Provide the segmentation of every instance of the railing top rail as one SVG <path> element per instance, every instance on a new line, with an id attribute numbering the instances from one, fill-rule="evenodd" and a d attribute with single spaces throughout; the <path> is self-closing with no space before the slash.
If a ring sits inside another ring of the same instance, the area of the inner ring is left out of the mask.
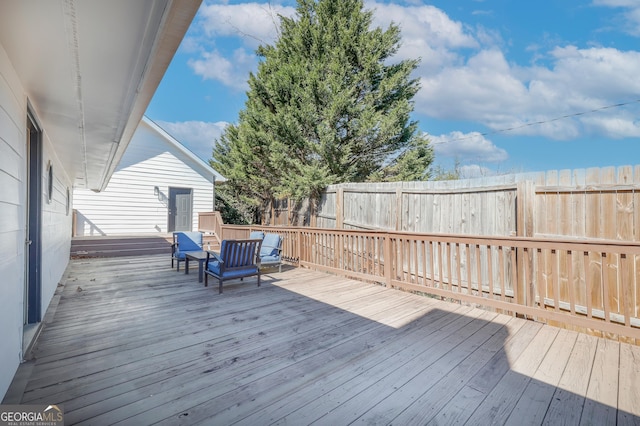
<path id="1" fill-rule="evenodd" d="M 325 228 L 281 226 L 241 225 L 242 227 L 268 229 L 284 231 L 288 230 L 311 233 L 329 233 L 345 235 L 386 236 L 393 238 L 411 238 L 421 240 L 429 240 L 462 244 L 475 245 L 507 246 L 518 248 L 555 249 L 577 251 L 590 251 L 614 253 L 640 254 L 640 242 L 601 239 L 593 240 L 562 238 L 509 236 L 490 236 L 455 234 L 425 233 L 418 233 L 409 231 L 375 230 L 329 229 Z"/>
<path id="2" fill-rule="evenodd" d="M 510 183 L 512 184 L 472 187 L 448 188 L 412 188 L 408 187 L 386 188 L 352 188 L 348 187 L 342 188 L 336 188 L 326 189 L 324 193 L 329 194 L 333 194 L 341 190 L 345 193 L 379 194 L 395 194 L 399 192 L 405 194 L 448 194 L 471 193 L 496 192 L 501 191 L 517 190 L 517 183 Z"/>

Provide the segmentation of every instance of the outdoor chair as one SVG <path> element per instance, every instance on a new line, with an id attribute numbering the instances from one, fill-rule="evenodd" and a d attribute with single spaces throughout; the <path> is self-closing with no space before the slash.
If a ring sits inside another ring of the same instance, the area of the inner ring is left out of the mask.
<path id="1" fill-rule="evenodd" d="M 242 278 L 257 275 L 257 285 L 260 286 L 260 271 L 258 266 L 260 249 L 262 243 L 262 239 L 246 239 L 244 240 L 223 240 L 221 244 L 220 254 L 208 251 L 205 266 L 205 287 L 208 286 L 208 275 L 218 279 L 219 285 L 219 293 L 223 293 L 223 281 Z"/>
<path id="2" fill-rule="evenodd" d="M 171 267 L 174 268 L 174 260 L 177 264 L 177 271 L 179 271 L 180 262 L 185 261 L 185 252 L 194 251 L 203 251 L 203 233 L 199 232 L 173 232 L 173 242 L 171 246 L 172 254 L 172 260 Z"/>
<path id="3" fill-rule="evenodd" d="M 282 263 L 281 259 L 282 243 L 282 238 L 278 234 L 268 233 L 264 235 L 260 252 L 260 268 L 267 267 L 278 267 L 279 272 L 281 272 Z"/>

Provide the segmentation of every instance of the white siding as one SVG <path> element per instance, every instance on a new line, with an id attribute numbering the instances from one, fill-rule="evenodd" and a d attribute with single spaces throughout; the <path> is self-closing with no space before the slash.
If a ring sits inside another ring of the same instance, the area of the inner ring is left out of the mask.
<path id="1" fill-rule="evenodd" d="M 192 229 L 197 229 L 198 211 L 210 212 L 213 208 L 213 174 L 198 166 L 171 142 L 143 121 L 136 131 L 122 159 L 105 190 L 100 193 L 76 189 L 74 193 L 74 208 L 77 212 L 76 236 L 97 235 L 113 235 L 168 232 L 168 205 L 169 187 L 192 189 L 193 205 Z M 157 185 L 160 192 L 159 197 L 154 194 L 154 189 Z"/>
<path id="2" fill-rule="evenodd" d="M 0 395 L 4 395 L 22 358 L 22 345 L 25 274 L 25 260 L 27 179 L 26 146 L 27 97 L 18 77 L 3 47 L 0 44 L 0 343 Z M 43 191 L 45 187 L 45 167 L 50 161 L 54 171 L 54 192 L 52 202 L 47 203 L 43 192 L 42 236 L 42 316 L 46 310 L 68 263 L 71 231 L 71 215 L 65 214 L 66 188 L 70 186 L 69 178 L 60 164 L 55 153 L 55 146 L 48 139 L 44 128 L 43 147 Z"/>
<path id="3" fill-rule="evenodd" d="M 42 313 L 43 317 L 68 264 L 70 251 L 72 230 L 72 184 L 56 153 L 55 148 L 47 136 L 45 128 L 44 143 L 42 197 L 42 258 L 41 262 L 42 286 Z M 49 161 L 53 168 L 53 195 L 50 203 L 46 198 L 46 168 Z M 67 193 L 70 199 L 68 201 L 69 207 L 67 211 Z"/>

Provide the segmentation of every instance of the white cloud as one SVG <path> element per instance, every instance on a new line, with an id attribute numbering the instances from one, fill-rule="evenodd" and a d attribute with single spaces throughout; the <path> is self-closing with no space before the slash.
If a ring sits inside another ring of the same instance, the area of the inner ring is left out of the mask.
<path id="1" fill-rule="evenodd" d="M 206 162 L 212 157 L 212 150 L 216 139 L 220 137 L 225 128 L 230 123 L 224 122 L 213 122 L 194 121 L 174 122 L 158 121 L 158 125 L 171 135 L 195 154 Z"/>
<path id="2" fill-rule="evenodd" d="M 494 130 L 514 129 L 509 134 L 538 135 L 560 140 L 571 139 L 587 135 L 618 137 L 638 134 L 638 123 L 634 119 L 640 109 L 638 105 L 628 107 L 628 111 L 614 109 L 558 120 L 557 118 L 596 109 L 630 100 L 640 94 L 640 52 L 605 48 L 579 48 L 575 46 L 558 46 L 549 52 L 536 51 L 534 60 L 543 57 L 549 61 L 549 66 L 519 66 L 508 61 L 502 48 L 500 36 L 492 30 L 481 27 L 473 28 L 452 20 L 442 11 L 432 6 L 406 7 L 368 2 L 367 7 L 376 8 L 376 24 L 384 26 L 392 21 L 401 23 L 403 43 L 396 59 L 423 57 L 423 63 L 417 73 L 423 87 L 416 96 L 416 112 L 440 119 L 473 121 Z M 629 22 L 635 19 L 635 28 L 640 30 L 640 5 L 637 0 L 599 0 L 594 3 L 606 6 L 628 8 L 626 15 Z"/>
<path id="3" fill-rule="evenodd" d="M 455 131 L 448 134 L 438 136 L 428 135 L 436 154 L 439 155 L 449 157 L 461 162 L 483 162 L 496 163 L 504 161 L 508 159 L 508 153 L 503 149 L 498 147 L 478 132 L 473 132 L 465 134 L 459 131 Z"/>
<path id="4" fill-rule="evenodd" d="M 593 0 L 593 4 L 597 6 L 620 7 L 636 7 L 636 8 L 640 7 L 637 0 Z"/>
<path id="5" fill-rule="evenodd" d="M 593 3 L 595 6 L 599 6 L 624 9 L 619 16 L 622 22 L 622 30 L 633 36 L 640 37 L 640 3 L 636 0 L 594 0 Z"/>
<path id="6" fill-rule="evenodd" d="M 201 76 L 206 79 L 218 81 L 226 86 L 243 91 L 248 89 L 247 81 L 249 73 L 257 69 L 258 59 L 254 52 L 260 44 L 273 44 L 278 35 L 279 15 L 290 16 L 295 13 L 295 8 L 265 3 L 246 3 L 233 5 L 225 4 L 215 4 L 203 5 L 199 11 L 196 21 L 197 29 L 187 38 L 182 47 L 186 51 L 197 53 L 196 57 L 188 61 L 189 66 L 193 69 L 195 74 Z M 231 37 L 240 42 L 241 47 L 236 48 L 232 53 L 224 53 L 214 45 L 216 37 Z"/>
<path id="7" fill-rule="evenodd" d="M 428 41 L 430 46 L 435 47 L 462 48 L 478 47 L 477 41 L 464 28 L 463 24 L 452 20 L 441 10 L 431 5 L 419 6 L 403 6 L 396 4 L 389 4 L 373 2 L 366 2 L 365 7 L 374 11 L 373 25 L 385 28 L 392 22 L 399 24 L 401 28 L 403 41 L 417 39 L 421 41 Z"/>
<path id="8" fill-rule="evenodd" d="M 462 23 L 451 20 L 442 10 L 430 5 L 416 6 L 403 6 L 396 4 L 387 4 L 370 1 L 365 4 L 366 9 L 374 10 L 373 25 L 377 27 L 386 28 L 393 22 L 401 28 L 402 44 L 393 59 L 398 60 L 422 58 L 420 72 L 432 72 L 446 66 L 458 63 L 461 59 L 454 49 L 479 48 L 477 40 L 465 29 Z"/>
<path id="9" fill-rule="evenodd" d="M 479 53 L 468 61 L 466 65 L 457 67 L 448 67 L 435 74 L 422 76 L 421 80 L 422 88 L 416 97 L 416 110 L 430 116 L 443 119 L 457 119 L 478 121 L 482 122 L 503 121 L 505 114 L 511 115 L 518 110 L 519 99 L 526 95 L 526 87 L 513 73 L 509 65 L 501 52 L 496 50 L 487 50 Z"/>
<path id="10" fill-rule="evenodd" d="M 240 38 L 246 46 L 255 49 L 261 44 L 272 44 L 278 36 L 279 15 L 290 17 L 294 15 L 296 8 L 267 3 L 245 3 L 236 5 L 220 4 L 203 5 L 199 11 L 199 15 L 204 33 L 210 37 L 227 36 Z"/>
<path id="11" fill-rule="evenodd" d="M 595 133 L 605 133 L 610 137 L 616 139 L 635 137 L 640 137 L 640 119 L 639 121 L 635 115 L 628 114 L 624 116 L 621 115 L 609 117 L 603 116 L 597 116 L 584 125 L 585 127 Z"/>
<path id="12" fill-rule="evenodd" d="M 484 177 L 497 175 L 497 172 L 487 167 L 476 164 L 471 164 L 469 165 L 464 165 L 459 167 L 460 177 L 462 179 L 468 179 Z"/>
<path id="13" fill-rule="evenodd" d="M 599 112 L 573 116 L 578 113 L 587 112 L 636 98 L 640 91 L 640 80 L 635 76 L 640 75 L 640 52 L 603 48 L 580 49 L 574 46 L 556 47 L 550 54 L 552 66 L 548 68 L 539 66 L 519 67 L 508 63 L 502 52 L 497 50 L 481 50 L 462 66 L 445 68 L 434 74 L 421 76 L 422 88 L 416 97 L 416 110 L 428 116 L 444 119 L 475 121 L 495 130 L 511 129 L 510 134 L 542 135 L 554 139 L 570 139 L 589 134 L 596 134 L 608 137 L 637 132 L 633 114 L 619 108 L 604 109 Z M 628 109 L 638 111 L 638 105 L 631 104 Z M 599 121 L 607 121 L 608 125 L 598 125 Z"/>
<path id="14" fill-rule="evenodd" d="M 405 5 L 366 1 L 365 8 L 375 10 L 373 25 L 385 28 L 392 22 L 399 23 L 402 33 L 402 44 L 394 60 L 422 57 L 422 64 L 415 74 L 423 84 L 415 99 L 416 112 L 424 116 L 457 121 L 470 121 L 494 130 L 512 129 L 506 135 L 538 135 L 560 140 L 565 140 L 592 135 L 613 138 L 638 135 L 640 103 L 621 108 L 613 108 L 577 116 L 575 114 L 639 98 L 640 92 L 640 52 L 601 47 L 585 48 L 555 43 L 555 47 L 545 52 L 540 47 L 530 51 L 532 64 L 516 64 L 507 59 L 499 32 L 490 28 L 474 27 L 452 19 L 443 11 L 431 5 Z M 252 51 L 259 43 L 272 43 L 277 36 L 278 14 L 293 16 L 296 9 L 275 4 L 251 2 L 243 4 L 203 4 L 198 19 L 201 31 L 215 43 L 215 37 L 233 38 L 241 46 L 230 52 L 200 46 L 200 55 L 188 62 L 196 74 L 240 90 L 245 90 L 248 73 L 256 70 L 258 61 Z M 640 28 L 640 6 L 637 0 L 593 0 L 593 6 L 621 8 L 628 22 L 636 21 L 635 29 Z M 186 46 L 194 49 L 194 43 L 190 41 Z"/>
<path id="15" fill-rule="evenodd" d="M 239 48 L 234 51 L 232 58 L 226 58 L 216 50 L 209 52 L 203 52 L 198 59 L 192 59 L 188 61 L 188 65 L 192 68 L 195 74 L 207 79 L 219 81 L 225 85 L 240 90 L 245 90 L 249 88 L 247 83 L 249 72 L 257 67 L 257 59 L 255 55 L 247 53 L 245 49 Z"/>

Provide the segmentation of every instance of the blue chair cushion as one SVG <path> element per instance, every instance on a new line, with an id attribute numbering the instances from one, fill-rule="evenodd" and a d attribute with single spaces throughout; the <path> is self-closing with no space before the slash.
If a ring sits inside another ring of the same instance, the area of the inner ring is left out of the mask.
<path id="1" fill-rule="evenodd" d="M 261 248 L 260 253 L 261 260 L 266 256 L 278 256 L 278 250 L 280 243 L 280 236 L 277 234 L 268 233 L 264 237 Z"/>
<path id="2" fill-rule="evenodd" d="M 262 264 L 273 263 L 278 263 L 282 260 L 280 260 L 280 256 L 275 255 L 275 256 L 270 255 L 268 256 L 261 256 L 261 258 L 260 259 Z"/>
<path id="3" fill-rule="evenodd" d="M 249 237 L 251 239 L 263 239 L 265 235 L 263 231 L 251 231 Z"/>
<path id="4" fill-rule="evenodd" d="M 220 262 L 216 260 L 213 260 L 208 263 L 207 269 L 213 273 L 217 275 L 220 275 Z"/>
<path id="5" fill-rule="evenodd" d="M 225 271 L 221 276 L 220 271 L 220 262 L 216 260 L 209 262 L 208 266 L 208 270 L 217 276 L 224 278 L 232 278 L 236 277 L 240 278 L 250 274 L 254 274 L 258 272 L 258 269 L 256 265 L 251 265 L 243 268 Z"/>
<path id="6" fill-rule="evenodd" d="M 176 241 L 178 244 L 177 255 L 184 259 L 184 254 L 179 252 L 198 251 L 202 250 L 203 233 L 197 232 L 177 232 L 176 235 Z"/>

